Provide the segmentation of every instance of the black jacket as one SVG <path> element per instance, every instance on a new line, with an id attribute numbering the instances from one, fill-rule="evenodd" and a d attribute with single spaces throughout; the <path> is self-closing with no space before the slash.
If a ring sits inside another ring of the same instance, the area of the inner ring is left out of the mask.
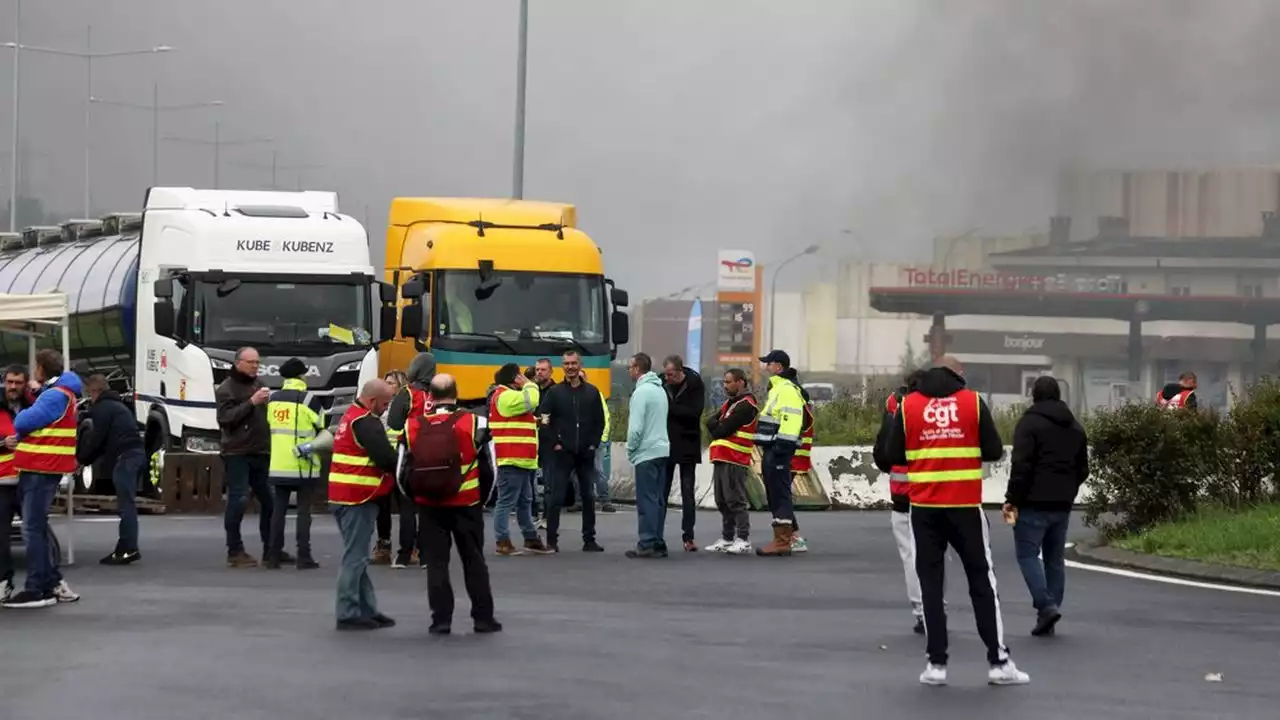
<path id="1" fill-rule="evenodd" d="M 550 457 L 556 442 L 556 436 L 550 427 L 541 423 L 541 416 L 547 412 L 544 408 L 551 389 L 557 385 L 553 382 L 549 382 L 545 385 L 537 384 L 540 395 L 539 406 L 535 412 L 539 417 L 538 433 L 539 459 L 540 467 Z"/>
<path id="2" fill-rule="evenodd" d="M 1170 400 L 1184 390 L 1180 383 L 1174 383 L 1166 384 L 1159 395 L 1166 401 Z M 1198 405 L 1197 397 L 1194 391 L 1186 398 L 1184 407 L 1190 409 L 1197 409 Z"/>
<path id="3" fill-rule="evenodd" d="M 732 406 L 732 410 L 722 421 L 719 410 L 706 417 L 705 423 L 712 440 L 721 439 L 729 437 L 743 427 L 749 424 L 757 417 L 759 409 L 748 402 L 740 402 L 748 398 L 755 399 L 753 393 L 747 392 L 737 396 L 728 398 L 727 402 Z"/>
<path id="4" fill-rule="evenodd" d="M 575 388 L 566 380 L 551 387 L 540 401 L 539 412 L 550 416 L 550 421 L 546 428 L 549 434 L 547 442 L 553 447 L 558 443 L 564 452 L 579 454 L 595 450 L 600 444 L 605 428 L 604 408 L 601 395 L 595 386 L 584 380 Z"/>
<path id="5" fill-rule="evenodd" d="M 1045 400 L 1033 404 L 1020 419 L 1014 430 L 1011 471 L 1005 501 L 1015 507 L 1047 510 L 1070 510 L 1080 487 L 1088 475 L 1088 450 L 1086 432 L 1065 403 L 1059 400 Z"/>
<path id="6" fill-rule="evenodd" d="M 92 465 L 102 459 L 114 461 L 123 454 L 130 451 L 142 452 L 144 447 L 135 416 L 114 391 L 104 390 L 92 404 L 88 418 L 91 424 L 89 434 L 78 439 L 76 453 L 77 461 L 82 465 Z"/>
<path id="7" fill-rule="evenodd" d="M 888 441 L 892 427 L 895 421 L 896 414 L 885 411 L 883 415 L 873 449 L 873 460 L 876 466 L 881 472 L 888 473 L 892 472 L 893 463 L 888 460 Z M 904 494 L 891 494 L 891 501 L 892 509 L 896 512 L 908 512 L 910 505 L 908 496 Z M 913 390 L 904 385 L 898 388 L 894 393 L 898 400 L 898 405 L 900 408 L 902 399 Z"/>
<path id="8" fill-rule="evenodd" d="M 255 377 L 245 376 L 233 368 L 215 390 L 216 416 L 221 432 L 221 451 L 223 455 L 270 455 L 270 430 L 268 422 L 266 403 L 255 406 L 249 401 L 253 394 L 264 385 Z"/>
<path id="9" fill-rule="evenodd" d="M 667 424 L 670 449 L 670 461 L 678 463 L 700 463 L 702 455 L 702 441 L 701 430 L 702 418 L 705 408 L 705 387 L 700 375 L 692 369 L 683 367 L 684 379 L 679 385 L 663 384 L 669 399 Z"/>
<path id="10" fill-rule="evenodd" d="M 945 368 L 933 368 L 924 373 L 914 391 L 932 398 L 948 397 L 966 387 L 964 379 L 949 369 Z M 1003 443 L 990 411 L 985 402 L 980 404 L 979 427 L 979 441 L 982 462 L 995 462 L 1000 460 L 1004 453 Z M 906 439 L 903 427 L 902 407 L 899 407 L 891 426 L 886 445 L 885 459 L 891 465 L 906 465 Z"/>

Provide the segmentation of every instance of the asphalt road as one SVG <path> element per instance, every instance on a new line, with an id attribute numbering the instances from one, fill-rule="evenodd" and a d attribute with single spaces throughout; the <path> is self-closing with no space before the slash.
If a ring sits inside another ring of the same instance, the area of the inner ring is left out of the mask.
<path id="1" fill-rule="evenodd" d="M 1030 687 L 994 688 L 985 685 L 986 666 L 958 568 L 951 575 L 952 686 L 927 689 L 916 682 L 924 663 L 923 639 L 912 635 L 887 513 L 833 513 L 801 515 L 813 551 L 791 560 L 680 554 L 663 561 L 630 561 L 621 556 L 635 530 L 632 512 L 600 517 L 605 555 L 582 555 L 569 531 L 561 541 L 568 552 L 556 557 L 489 558 L 504 634 L 473 636 L 460 598 L 453 637 L 430 638 L 422 571 L 374 569 L 382 609 L 399 620 L 399 627 L 367 634 L 333 631 L 333 581 L 339 540 L 332 520 L 319 518 L 315 527 L 320 571 L 225 570 L 218 518 L 143 518 L 143 562 L 127 568 L 104 568 L 95 563 L 114 544 L 112 523 L 77 523 L 80 563 L 66 575 L 83 597 L 82 602 L 43 611 L 0 611 L 0 720 L 33 718 L 278 720 L 286 718 L 692 718 L 1038 718 L 1274 718 L 1280 715 L 1280 684 L 1276 680 L 1280 598 L 1228 593 L 1071 570 L 1064 619 L 1054 639 L 1029 638 L 1033 612 L 1013 561 L 1010 532 L 997 525 L 995 550 L 1008 643 L 1018 664 L 1033 675 Z M 700 514 L 703 544 L 714 538 L 717 515 Z M 1204 681 L 1210 672 L 1223 674 L 1221 684 Z"/>

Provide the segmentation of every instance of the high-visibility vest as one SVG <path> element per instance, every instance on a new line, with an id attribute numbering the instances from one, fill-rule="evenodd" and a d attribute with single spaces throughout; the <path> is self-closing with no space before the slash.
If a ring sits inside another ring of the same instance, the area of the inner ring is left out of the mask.
<path id="1" fill-rule="evenodd" d="M 15 455 L 14 450 L 8 448 L 0 442 L 0 485 L 11 485 L 16 484 L 18 472 L 14 460 Z M 15 434 L 12 417 L 5 411 L 0 411 L 0 437 L 9 437 Z"/>
<path id="2" fill-rule="evenodd" d="M 906 396 L 903 401 L 903 419 L 911 506 L 927 507 L 979 507 L 982 502 L 982 480 L 983 474 L 979 433 L 979 421 L 981 414 L 981 399 L 979 394 L 969 389 L 963 389 L 948 397 L 932 398 L 918 392 Z"/>
<path id="3" fill-rule="evenodd" d="M 346 411 L 341 419 L 334 438 L 333 451 L 328 482 L 329 502 L 339 505 L 356 505 L 365 503 L 389 493 L 392 487 L 392 476 L 381 471 L 373 462 L 365 449 L 361 447 L 355 436 L 353 426 L 356 421 L 367 416 L 374 417 L 369 410 L 354 403 Z"/>
<path id="4" fill-rule="evenodd" d="M 453 426 L 458 443 L 463 480 L 458 492 L 450 498 L 439 500 L 414 499 L 418 504 L 435 507 L 466 507 L 481 504 L 479 476 L 479 456 L 475 440 L 479 425 L 479 419 L 475 414 L 461 410 L 461 416 Z M 423 418 L 423 422 L 434 424 L 446 423 L 456 410 L 453 406 L 439 406 L 430 414 Z"/>
<path id="5" fill-rule="evenodd" d="M 489 401 L 489 425 L 494 446 L 494 455 L 498 466 L 510 466 L 533 470 L 538 469 L 538 423 L 534 413 L 538 407 L 540 398 L 536 385 L 530 382 L 518 390 L 505 386 L 498 386 Z"/>
<path id="6" fill-rule="evenodd" d="M 791 468 L 791 473 L 808 474 L 812 468 L 812 459 L 811 454 L 814 437 L 814 422 L 813 407 L 810 402 L 804 406 L 804 428 L 801 435 L 801 441 L 792 459 Z"/>
<path id="7" fill-rule="evenodd" d="M 752 394 L 746 393 L 740 396 L 725 401 L 720 408 L 718 417 L 722 421 L 734 412 L 740 403 L 748 403 L 753 409 L 754 413 L 751 422 L 741 427 L 731 436 L 711 441 L 709 452 L 710 461 L 751 467 L 758 420 L 758 403 Z"/>
<path id="8" fill-rule="evenodd" d="M 407 385 L 402 391 L 408 393 L 410 406 L 407 412 L 404 428 L 397 430 L 387 427 L 387 437 L 393 449 L 397 447 L 405 433 L 410 430 L 410 425 L 415 419 L 420 418 L 431 412 L 433 404 L 428 393 L 424 390 Z"/>
<path id="9" fill-rule="evenodd" d="M 294 450 L 299 445 L 312 442 L 323 427 L 322 417 L 307 404 L 307 387 L 305 381 L 295 378 L 285 379 L 281 389 L 270 394 L 267 406 L 267 414 L 271 437 L 269 476 L 273 479 L 288 481 L 305 480 L 320 477 L 320 460 L 317 456 L 301 457 L 295 455 Z"/>
<path id="10" fill-rule="evenodd" d="M 909 485 L 906 465 L 893 465 L 890 471 L 890 495 L 909 495 Z M 886 400 L 885 410 L 892 420 L 896 415 L 902 400 L 902 393 L 895 391 Z"/>
<path id="11" fill-rule="evenodd" d="M 14 462 L 18 471 L 54 475 L 73 474 L 77 466 L 75 455 L 77 427 L 76 395 L 63 387 L 46 388 L 43 392 L 61 392 L 67 396 L 66 408 L 59 418 L 47 426 L 34 431 L 22 438 L 16 448 Z"/>
<path id="12" fill-rule="evenodd" d="M 603 409 L 604 425 L 601 440 L 602 445 L 611 441 L 611 429 L 612 425 L 611 418 L 611 412 L 606 399 L 602 392 L 599 395 L 601 399 Z"/>
<path id="13" fill-rule="evenodd" d="M 769 388 L 766 403 L 758 418 L 756 441 L 767 443 L 778 441 L 788 441 L 799 445 L 802 433 L 805 401 L 798 386 L 788 379 L 776 375 L 769 378 Z"/>
<path id="14" fill-rule="evenodd" d="M 1172 398 L 1166 400 L 1163 396 L 1162 392 L 1157 394 L 1156 399 L 1157 406 L 1163 409 L 1180 409 L 1186 406 L 1187 398 L 1195 391 L 1190 389 L 1183 389 Z"/>

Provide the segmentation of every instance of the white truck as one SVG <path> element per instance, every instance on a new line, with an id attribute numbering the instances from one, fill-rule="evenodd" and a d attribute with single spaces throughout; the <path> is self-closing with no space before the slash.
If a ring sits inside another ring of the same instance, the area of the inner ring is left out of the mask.
<path id="1" fill-rule="evenodd" d="M 0 242 L 0 292 L 27 293 L 56 290 L 68 294 L 71 313 L 71 366 L 81 372 L 104 372 L 117 390 L 132 394 L 139 425 L 144 430 L 148 452 L 167 449 L 216 454 L 220 446 L 213 390 L 230 370 L 238 347 L 253 346 L 261 355 L 260 377 L 268 387 L 280 387 L 279 365 L 295 356 L 309 366 L 305 380 L 312 395 L 321 397 L 333 424 L 354 398 L 359 385 L 377 375 L 376 343 L 396 334 L 395 289 L 374 277 L 365 229 L 352 217 L 338 213 L 336 193 L 233 191 L 157 187 L 149 189 L 142 214 L 115 214 L 100 220 L 75 220 L 53 228 L 28 228 L 20 238 Z M 0 355 L 11 361 L 25 358 L 16 341 L 0 339 Z M 381 312 L 381 337 L 374 338 L 374 308 Z"/>

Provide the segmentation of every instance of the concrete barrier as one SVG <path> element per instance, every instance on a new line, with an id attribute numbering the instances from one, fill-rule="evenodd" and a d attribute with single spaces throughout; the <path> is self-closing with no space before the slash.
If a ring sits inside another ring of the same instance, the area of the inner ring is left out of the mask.
<path id="1" fill-rule="evenodd" d="M 875 468 L 871 447 L 821 446 L 813 448 L 813 469 L 807 477 L 797 478 L 793 486 L 794 500 L 798 509 L 875 509 L 889 507 L 888 475 Z M 610 487 L 612 499 L 634 503 L 635 493 L 632 465 L 626 460 L 625 444 L 614 443 Z M 1005 460 L 984 465 L 983 502 L 989 505 L 1003 504 L 1010 468 L 1008 459 L 1010 448 L 1006 448 Z M 704 452 L 703 462 L 696 467 L 696 492 L 700 508 L 714 508 L 712 469 Z M 750 493 L 754 509 L 764 509 L 764 491 L 760 476 L 760 455 L 758 449 L 750 473 Z M 680 501 L 678 478 L 673 484 L 669 502 L 678 505 Z M 1087 496 L 1087 484 L 1081 489 L 1080 498 Z"/>

